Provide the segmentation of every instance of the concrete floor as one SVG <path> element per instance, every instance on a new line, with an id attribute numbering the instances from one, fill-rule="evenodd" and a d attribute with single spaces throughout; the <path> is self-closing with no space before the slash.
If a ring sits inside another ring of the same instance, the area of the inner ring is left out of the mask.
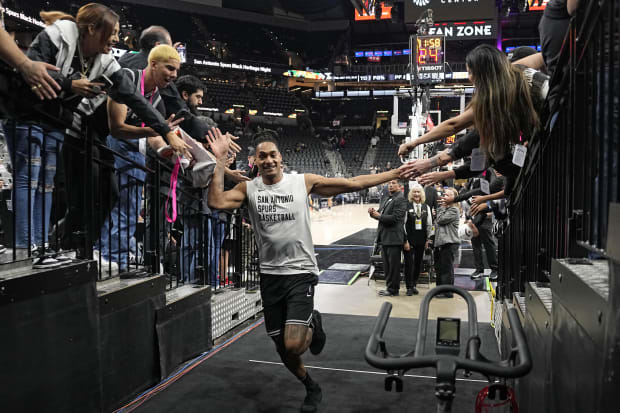
<path id="1" fill-rule="evenodd" d="M 401 296 L 386 298 L 378 295 L 378 291 L 385 288 L 385 282 L 372 280 L 368 286 L 368 278 L 361 277 L 351 286 L 344 285 L 320 284 L 316 287 L 315 305 L 318 310 L 328 313 L 357 315 L 376 316 L 383 302 L 388 301 L 393 304 L 391 317 L 418 318 L 420 304 L 425 294 L 429 291 L 429 287 L 425 284 L 418 285 L 420 295 L 406 297 L 404 285 L 401 285 Z M 315 245 L 326 245 L 366 228 L 376 228 L 377 221 L 369 217 L 367 211 L 369 207 L 379 208 L 377 204 L 352 205 L 348 204 L 318 211 L 312 211 L 312 234 Z M 457 317 L 467 321 L 466 303 L 461 297 L 450 299 L 435 299 L 431 302 L 429 318 L 433 319 L 439 316 L 446 317 Z M 470 291 L 477 304 L 478 321 L 488 323 L 491 319 L 491 305 L 489 293 L 481 291 Z M 432 283 L 430 288 L 435 287 Z"/>

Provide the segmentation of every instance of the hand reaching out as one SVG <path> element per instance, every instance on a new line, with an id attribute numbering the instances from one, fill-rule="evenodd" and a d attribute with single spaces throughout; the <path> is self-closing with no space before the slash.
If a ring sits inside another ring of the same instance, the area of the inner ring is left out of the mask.
<path id="1" fill-rule="evenodd" d="M 426 159 L 421 159 L 410 161 L 404 164 L 401 168 L 401 179 L 409 179 L 417 177 L 431 169 L 432 165 L 430 159 L 424 158 Z"/>
<path id="2" fill-rule="evenodd" d="M 31 90 L 42 100 L 47 99 L 52 99 L 58 97 L 56 92 L 61 90 L 61 88 L 55 80 L 49 75 L 48 70 L 57 71 L 61 70 L 57 67 L 43 62 L 34 61 L 27 59 L 18 66 L 18 70 L 26 82 L 31 86 Z"/>
<path id="3" fill-rule="evenodd" d="M 439 172 L 431 172 L 423 175 L 418 178 L 418 182 L 422 185 L 434 184 L 435 183 L 441 181 L 441 177 Z"/>
<path id="4" fill-rule="evenodd" d="M 478 195 L 472 197 L 472 206 L 475 204 L 484 204 L 486 201 L 483 196 Z"/>
<path id="5" fill-rule="evenodd" d="M 171 114 L 169 118 L 167 119 L 168 127 L 171 129 L 173 129 L 183 121 L 185 119 L 182 117 L 174 120 L 175 114 Z"/>
<path id="6" fill-rule="evenodd" d="M 413 140 L 412 142 L 406 143 L 401 144 L 399 148 L 398 155 L 402 157 L 408 155 L 417 145 L 416 140 Z"/>
<path id="7" fill-rule="evenodd" d="M 230 138 L 226 135 L 222 135 L 221 131 L 217 128 L 211 128 L 208 132 L 207 138 L 209 145 L 211 151 L 217 159 L 226 157 L 230 149 Z"/>
<path id="8" fill-rule="evenodd" d="M 472 204 L 471 208 L 470 209 L 470 213 L 473 217 L 474 216 L 486 210 L 486 204 L 484 203 L 480 204 Z"/>
<path id="9" fill-rule="evenodd" d="M 236 142 L 235 144 L 234 140 L 238 140 L 240 138 L 229 133 L 226 133 L 226 136 L 229 140 L 229 147 L 230 151 L 237 153 L 239 153 L 240 152 L 242 148 Z"/>
<path id="10" fill-rule="evenodd" d="M 177 135 L 176 131 L 170 131 L 166 136 L 168 142 L 173 149 L 178 153 L 182 154 L 187 160 L 191 160 L 192 157 L 189 151 L 189 146 L 181 137 Z"/>

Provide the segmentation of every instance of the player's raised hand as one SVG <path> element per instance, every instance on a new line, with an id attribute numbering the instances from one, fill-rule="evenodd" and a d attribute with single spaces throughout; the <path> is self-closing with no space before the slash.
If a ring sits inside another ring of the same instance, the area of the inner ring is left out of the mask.
<path id="1" fill-rule="evenodd" d="M 226 135 L 222 135 L 221 131 L 217 128 L 212 128 L 208 131 L 207 138 L 209 145 L 210 149 L 213 154 L 216 158 L 226 158 L 228 154 L 230 146 L 229 143 L 229 139 Z"/>

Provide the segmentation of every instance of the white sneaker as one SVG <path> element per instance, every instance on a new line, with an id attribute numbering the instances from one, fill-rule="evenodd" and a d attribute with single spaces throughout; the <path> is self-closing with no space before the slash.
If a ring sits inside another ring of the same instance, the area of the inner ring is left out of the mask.
<path id="1" fill-rule="evenodd" d="M 61 266 L 63 264 L 62 263 L 53 258 L 49 257 L 41 257 L 37 259 L 36 259 L 34 263 L 33 264 L 33 268 L 36 269 L 56 268 Z"/>
<path id="2" fill-rule="evenodd" d="M 56 253 L 52 250 L 48 250 L 49 252 L 53 254 L 53 258 L 58 261 L 62 264 L 68 264 L 72 262 L 74 260 L 67 254 L 71 254 L 69 253 L 64 253 L 61 249 L 60 251 Z"/>
<path id="3" fill-rule="evenodd" d="M 97 264 L 101 263 L 101 269 L 102 273 L 109 274 L 118 274 L 119 270 L 118 264 L 115 262 L 111 262 L 102 257 L 99 250 L 93 250 L 93 258 Z"/>

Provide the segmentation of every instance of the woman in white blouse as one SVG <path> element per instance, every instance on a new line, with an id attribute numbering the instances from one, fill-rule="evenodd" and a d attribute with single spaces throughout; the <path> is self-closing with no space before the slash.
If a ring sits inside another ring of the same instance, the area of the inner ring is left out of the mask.
<path id="1" fill-rule="evenodd" d="M 430 239 L 433 234 L 432 216 L 430 207 L 425 202 L 425 193 L 423 187 L 417 183 L 412 183 L 408 196 L 408 205 L 405 220 L 405 225 L 406 241 L 404 245 L 405 267 L 405 280 L 408 296 L 419 294 L 416 285 L 421 270 L 422 260 L 425 249 L 429 248 L 431 242 Z"/>

